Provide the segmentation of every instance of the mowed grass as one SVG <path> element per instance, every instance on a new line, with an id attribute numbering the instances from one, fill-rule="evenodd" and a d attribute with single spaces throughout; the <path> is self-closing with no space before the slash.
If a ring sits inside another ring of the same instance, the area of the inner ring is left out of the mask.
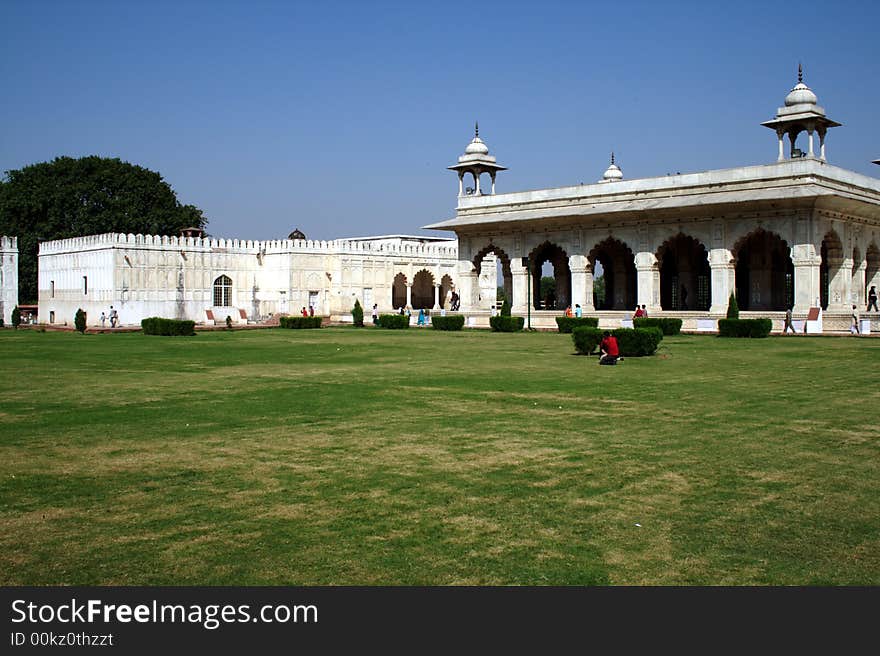
<path id="1" fill-rule="evenodd" d="M 272 585 L 403 584 L 672 585 L 687 584 L 878 585 L 880 580 L 880 433 L 877 422 L 880 339 L 790 337 L 761 340 L 724 340 L 707 336 L 666 337 L 657 356 L 599 368 L 593 358 L 576 356 L 568 335 L 333 328 L 205 333 L 189 338 L 0 331 L 0 584 L 149 584 Z"/>

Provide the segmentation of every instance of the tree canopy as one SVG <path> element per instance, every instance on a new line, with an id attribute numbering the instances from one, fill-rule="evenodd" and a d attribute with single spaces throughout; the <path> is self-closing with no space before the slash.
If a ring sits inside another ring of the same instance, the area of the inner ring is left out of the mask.
<path id="1" fill-rule="evenodd" d="M 37 301 L 37 258 L 39 242 L 109 232 L 173 235 L 188 227 L 204 228 L 208 222 L 199 208 L 179 203 L 174 191 L 159 173 L 113 158 L 89 156 L 81 158 L 59 157 L 52 161 L 35 164 L 16 170 L 7 171 L 4 180 L 0 180 L 0 234 L 18 237 L 19 257 L 19 298 L 21 303 L 32 303 Z"/>

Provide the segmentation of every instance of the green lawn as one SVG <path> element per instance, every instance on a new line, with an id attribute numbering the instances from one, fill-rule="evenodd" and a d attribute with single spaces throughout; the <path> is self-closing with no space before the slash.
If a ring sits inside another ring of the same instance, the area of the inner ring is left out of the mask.
<path id="1" fill-rule="evenodd" d="M 665 585 L 670 584 L 880 585 L 880 430 L 878 426 L 880 339 L 789 337 L 749 341 L 700 336 L 666 337 L 656 356 L 599 368 L 593 358 L 575 356 L 570 335 L 332 328 L 204 333 L 188 338 L 0 331 L 0 388 L 0 584 L 221 584 L 226 585 L 405 584 Z"/>

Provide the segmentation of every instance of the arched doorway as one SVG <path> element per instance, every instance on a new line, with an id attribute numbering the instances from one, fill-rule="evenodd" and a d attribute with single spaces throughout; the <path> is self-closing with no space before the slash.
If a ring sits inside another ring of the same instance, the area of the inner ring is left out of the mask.
<path id="1" fill-rule="evenodd" d="M 788 244 L 777 234 L 763 229 L 758 229 L 740 240 L 734 248 L 736 295 L 738 307 L 742 310 L 786 310 L 794 306 L 794 269 Z"/>
<path id="2" fill-rule="evenodd" d="M 440 296 L 439 303 L 441 308 L 449 309 L 451 298 L 446 297 L 450 297 L 454 287 L 451 276 L 447 274 L 441 278 L 440 289 Z"/>
<path id="3" fill-rule="evenodd" d="M 433 307 L 434 303 L 434 277 L 428 270 L 422 269 L 415 274 L 411 293 L 412 309 L 429 309 Z"/>
<path id="4" fill-rule="evenodd" d="M 662 244 L 656 255 L 659 265 L 661 310 L 683 311 L 692 310 L 707 311 L 711 305 L 711 275 L 707 252 L 704 246 L 695 238 L 679 233 Z"/>
<path id="5" fill-rule="evenodd" d="M 596 298 L 596 310 L 619 310 L 632 309 L 636 303 L 637 277 L 634 260 L 634 254 L 626 244 L 616 239 L 609 237 L 595 246 L 590 252 L 588 257 L 594 273 L 594 291 L 597 286 L 601 287 L 604 293 L 602 298 Z M 596 274 L 598 268 L 602 268 L 598 286 Z"/>
<path id="6" fill-rule="evenodd" d="M 487 266 L 496 266 L 495 277 L 495 282 L 491 290 L 487 289 L 485 293 L 490 295 L 488 299 L 483 297 L 483 291 L 480 292 L 480 306 L 495 306 L 497 300 L 498 274 L 500 268 L 501 284 L 505 297 L 513 304 L 513 281 L 510 264 L 510 258 L 503 250 L 493 244 L 489 244 L 478 252 L 474 258 L 473 263 L 477 275 L 478 285 L 483 279 L 483 275 L 488 272 L 483 269 Z"/>
<path id="7" fill-rule="evenodd" d="M 865 282 L 864 288 L 865 292 L 865 298 L 867 298 L 867 292 L 873 285 L 875 288 L 880 287 L 880 249 L 873 241 L 868 247 L 866 253 L 866 259 Z"/>
<path id="8" fill-rule="evenodd" d="M 547 241 L 535 248 L 529 255 L 532 274 L 532 290 L 534 309 L 556 310 L 567 307 L 571 301 L 571 274 L 568 261 L 568 256 L 562 248 Z M 553 279 L 552 285 L 545 295 L 541 294 L 543 271 L 545 262 L 549 264 L 551 271 L 548 272 Z"/>
<path id="9" fill-rule="evenodd" d="M 398 273 L 393 280 L 392 289 L 392 306 L 394 309 L 398 309 L 406 305 L 406 299 L 407 295 L 406 290 L 407 277 L 402 273 Z"/>
<path id="10" fill-rule="evenodd" d="M 830 303 L 839 305 L 844 302 L 842 290 L 843 256 L 843 247 L 839 237 L 835 231 L 831 230 L 824 236 L 821 246 L 820 283 L 820 303 L 823 310 L 827 310 Z"/>

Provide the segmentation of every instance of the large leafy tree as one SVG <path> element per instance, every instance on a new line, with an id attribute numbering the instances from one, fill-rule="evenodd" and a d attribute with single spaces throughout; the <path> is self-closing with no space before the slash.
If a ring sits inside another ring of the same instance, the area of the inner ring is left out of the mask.
<path id="1" fill-rule="evenodd" d="M 198 207 L 181 204 L 170 186 L 159 173 L 116 159 L 89 156 L 77 159 L 65 157 L 6 172 L 5 180 L 0 180 L 0 234 L 18 237 L 19 255 L 19 298 L 22 303 L 32 303 L 37 301 L 37 265 L 38 243 L 43 241 L 110 232 L 175 235 L 187 227 L 204 228 L 208 221 Z"/>

